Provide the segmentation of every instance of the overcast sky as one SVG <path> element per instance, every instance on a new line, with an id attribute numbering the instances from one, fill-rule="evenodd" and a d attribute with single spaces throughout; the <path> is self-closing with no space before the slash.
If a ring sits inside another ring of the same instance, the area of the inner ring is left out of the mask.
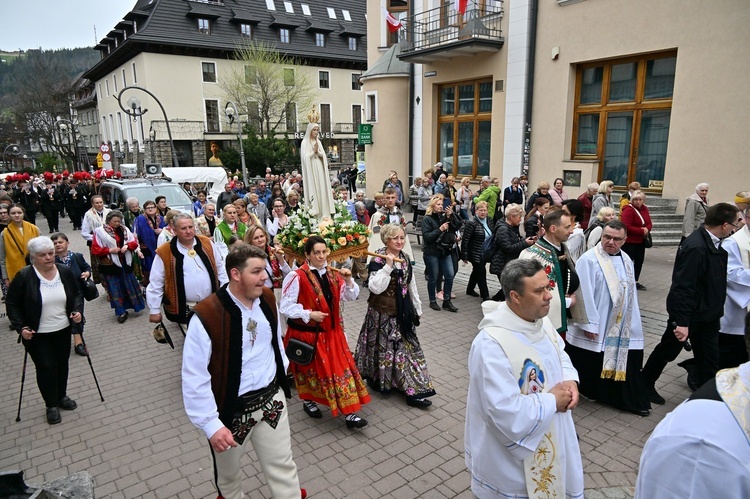
<path id="1" fill-rule="evenodd" d="M 8 51 L 25 50 L 37 48 L 49 49 L 85 47 L 92 47 L 108 33 L 124 16 L 136 4 L 136 0 L 0 0 L 0 19 L 4 20 L 0 33 L 0 50 Z M 96 39 L 94 33 L 94 26 L 96 26 Z"/>

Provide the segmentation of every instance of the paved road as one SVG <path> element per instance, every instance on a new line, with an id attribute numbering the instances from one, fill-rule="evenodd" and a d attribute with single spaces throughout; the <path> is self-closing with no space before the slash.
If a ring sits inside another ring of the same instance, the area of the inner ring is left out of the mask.
<path id="1" fill-rule="evenodd" d="M 63 412 L 63 423 L 52 427 L 46 423 L 43 403 L 35 383 L 33 363 L 29 362 L 20 422 L 15 422 L 23 354 L 15 333 L 7 330 L 7 317 L 0 318 L 0 359 L 0 470 L 23 469 L 29 482 L 42 482 L 80 471 L 88 471 L 95 479 L 97 497 L 130 498 L 215 498 L 211 462 L 206 440 L 189 422 L 183 410 L 180 388 L 182 334 L 170 326 L 177 350 L 154 343 L 145 311 L 119 325 L 104 296 L 86 306 L 86 336 L 92 359 L 106 402 L 100 402 L 86 358 L 72 354 L 68 394 L 79 403 L 76 412 Z M 401 397 L 376 394 L 361 413 L 371 424 L 359 431 L 347 431 L 342 418 L 313 420 L 306 416 L 297 397 L 291 401 L 290 410 L 295 458 L 303 485 L 314 498 L 447 497 L 471 497 L 463 455 L 464 406 L 468 380 L 466 361 L 481 313 L 479 299 L 463 295 L 470 267 L 461 267 L 456 282 L 458 315 L 426 308 L 419 334 L 438 393 L 429 411 L 409 408 Z M 689 394 L 681 368 L 670 365 L 657 387 L 668 403 L 655 407 L 651 417 L 642 418 L 584 400 L 574 412 L 583 455 L 588 497 L 631 497 L 643 444 L 656 424 Z M 664 304 L 674 257 L 675 248 L 650 248 L 641 281 L 649 288 L 639 296 L 647 337 L 647 355 L 663 332 Z M 252 497 L 270 497 L 252 451 L 245 460 L 243 490 Z M 366 308 L 366 289 L 357 302 L 345 304 L 345 324 L 350 347 L 355 345 Z M 75 251 L 86 250 L 79 232 L 72 232 L 67 218 L 60 225 L 71 238 Z M 420 296 L 426 297 L 426 281 L 419 279 Z"/>

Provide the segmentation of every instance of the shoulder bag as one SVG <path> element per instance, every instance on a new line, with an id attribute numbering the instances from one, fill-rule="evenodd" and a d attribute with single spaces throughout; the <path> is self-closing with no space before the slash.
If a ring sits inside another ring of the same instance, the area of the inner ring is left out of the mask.
<path id="1" fill-rule="evenodd" d="M 312 345 L 294 338 L 290 338 L 285 349 L 285 352 L 289 360 L 299 365 L 307 365 L 311 363 L 315 357 L 315 353 L 319 332 L 319 324 L 315 330 L 315 341 Z"/>

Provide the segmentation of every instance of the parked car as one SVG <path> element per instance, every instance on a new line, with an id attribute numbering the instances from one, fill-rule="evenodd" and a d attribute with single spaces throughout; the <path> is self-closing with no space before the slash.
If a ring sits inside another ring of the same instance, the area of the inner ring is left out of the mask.
<path id="1" fill-rule="evenodd" d="M 180 185 L 167 179 L 145 177 L 147 178 L 121 179 L 109 179 L 102 183 L 99 193 L 103 198 L 105 205 L 114 209 L 125 210 L 125 200 L 130 197 L 136 197 L 142 206 L 145 201 L 153 200 L 160 195 L 166 196 L 168 207 L 192 214 L 192 200 Z"/>

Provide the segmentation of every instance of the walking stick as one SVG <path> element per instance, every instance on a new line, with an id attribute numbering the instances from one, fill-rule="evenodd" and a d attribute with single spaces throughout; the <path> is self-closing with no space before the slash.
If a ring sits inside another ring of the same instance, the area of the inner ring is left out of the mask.
<path id="1" fill-rule="evenodd" d="M 85 350 L 86 350 L 86 355 L 97 389 L 100 396 L 101 402 L 105 401 L 96 376 L 91 359 L 90 352 L 88 351 L 84 337 L 81 332 L 81 340 Z"/>
<path id="2" fill-rule="evenodd" d="M 27 361 L 28 356 L 28 352 L 25 348 L 25 353 L 23 365 L 21 384 L 21 387 L 19 396 L 18 411 L 17 416 L 15 421 L 18 422 L 21 420 L 20 415 L 22 400 L 23 391 L 25 380 Z"/>

